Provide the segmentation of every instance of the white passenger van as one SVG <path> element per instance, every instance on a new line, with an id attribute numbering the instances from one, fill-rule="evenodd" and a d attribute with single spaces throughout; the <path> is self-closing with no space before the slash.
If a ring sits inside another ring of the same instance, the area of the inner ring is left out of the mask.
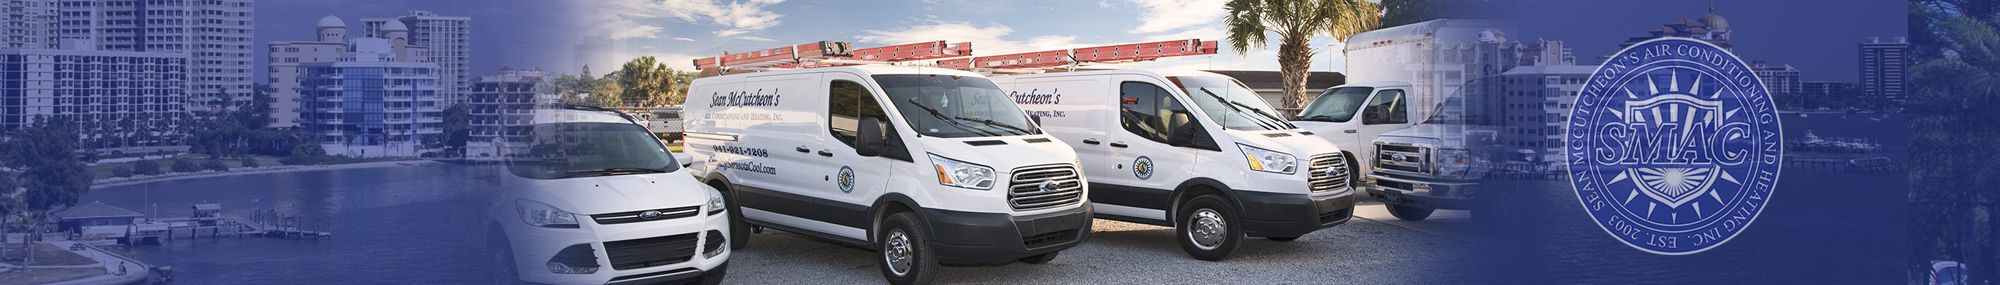
<path id="1" fill-rule="evenodd" d="M 772 228 L 878 250 L 881 273 L 892 283 L 924 283 L 936 277 L 939 264 L 991 265 L 1013 262 L 1044 263 L 1087 238 L 1091 222 L 1085 182 L 1072 148 L 1044 133 L 984 75 L 958 70 L 876 65 L 757 72 L 694 79 L 685 106 L 687 122 L 687 150 L 695 161 L 694 174 L 730 197 L 732 213 L 740 213 L 744 224 L 735 225 L 737 247 L 746 243 L 750 226 Z"/>
<path id="2" fill-rule="evenodd" d="M 590 107 L 535 109 L 528 148 L 501 155 L 507 158 L 489 206 L 489 252 L 504 283 L 569 284 L 607 284 L 699 281 L 704 284 L 718 284 L 725 275 L 731 251 L 727 246 L 730 213 L 721 193 L 693 178 L 654 136 L 636 121 L 615 111 Z"/>
<path id="3" fill-rule="evenodd" d="M 1076 148 L 1090 182 L 1090 198 L 1098 218 L 1174 227 L 1180 246 L 1190 255 L 1201 260 L 1220 260 L 1231 254 L 1246 235 L 1288 242 L 1308 233 L 1349 221 L 1354 201 L 1347 165 L 1336 146 L 1291 125 L 1255 93 L 1229 77 L 1211 73 L 1161 74 L 1135 70 L 1098 70 L 994 77 L 996 82 L 1054 136 Z"/>

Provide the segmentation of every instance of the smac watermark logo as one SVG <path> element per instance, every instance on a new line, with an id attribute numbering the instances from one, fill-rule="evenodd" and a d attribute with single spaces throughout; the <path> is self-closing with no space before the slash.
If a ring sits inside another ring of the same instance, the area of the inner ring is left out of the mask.
<path id="1" fill-rule="evenodd" d="M 1779 172 L 1783 146 L 1779 118 L 1766 88 L 1743 61 L 1726 50 L 1699 40 L 1683 38 L 1661 38 L 1633 45 L 1615 54 L 1596 70 L 1576 99 L 1564 137 L 1569 176 L 1579 201 L 1598 225 L 1619 241 L 1646 252 L 1667 255 L 1683 255 L 1701 252 L 1726 242 L 1747 228 L 1770 200 Z"/>

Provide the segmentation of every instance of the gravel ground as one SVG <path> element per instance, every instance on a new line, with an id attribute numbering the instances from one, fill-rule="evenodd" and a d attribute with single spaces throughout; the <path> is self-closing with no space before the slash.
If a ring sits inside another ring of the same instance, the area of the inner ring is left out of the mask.
<path id="1" fill-rule="evenodd" d="M 1312 233 L 1292 242 L 1277 242 L 1256 238 L 1246 239 L 1234 255 L 1221 262 L 1198 261 L 1184 254 L 1174 242 L 1171 228 L 1096 219 L 1091 237 L 1085 243 L 1065 251 L 1053 263 L 1039 265 L 1016 263 L 998 266 L 970 267 L 947 267 L 937 280 L 941 283 L 1076 284 L 1176 284 L 1201 283 L 1252 284 L 1338 283 L 1343 284 L 1433 284 L 1439 281 L 1429 268 L 1448 267 L 1451 255 L 1474 246 L 1465 242 L 1359 217 L 1346 224 Z M 841 246 L 783 232 L 769 231 L 753 235 L 751 246 L 733 255 L 727 284 L 875 284 L 883 281 L 873 259 L 880 258 L 873 251 Z"/>

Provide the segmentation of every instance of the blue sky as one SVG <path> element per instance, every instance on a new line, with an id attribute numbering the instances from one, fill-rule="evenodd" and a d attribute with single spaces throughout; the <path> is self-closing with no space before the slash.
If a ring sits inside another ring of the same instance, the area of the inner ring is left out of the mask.
<path id="1" fill-rule="evenodd" d="M 691 68 L 691 58 L 712 56 L 724 50 L 738 51 L 760 49 L 821 40 L 851 41 L 859 48 L 935 40 L 972 41 L 976 56 L 1137 42 L 1184 39 L 1222 40 L 1223 0 L 995 1 L 937 0 L 879 1 L 773 0 L 606 0 L 586 2 L 576 9 L 590 32 L 579 34 L 577 40 L 612 47 L 587 60 L 597 73 L 624 60 L 641 55 L 653 55 L 678 68 Z M 1124 64 L 1119 67 L 1174 69 L 1243 69 L 1276 70 L 1275 44 L 1240 55 L 1225 46 L 1218 55 L 1164 59 L 1156 62 Z M 1314 61 L 1314 70 L 1324 71 L 1341 63 L 1324 51 Z M 1322 50 L 1333 41 L 1324 35 L 1314 42 Z M 590 41 L 590 36 L 611 40 Z"/>

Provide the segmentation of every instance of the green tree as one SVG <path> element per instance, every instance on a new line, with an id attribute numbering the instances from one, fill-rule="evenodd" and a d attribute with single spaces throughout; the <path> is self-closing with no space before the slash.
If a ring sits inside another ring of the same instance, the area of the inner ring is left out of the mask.
<path id="1" fill-rule="evenodd" d="M 19 170 L 16 183 L 24 190 L 20 198 L 28 210 L 29 220 L 34 222 L 33 228 L 40 228 L 47 211 L 74 205 L 82 194 L 88 191 L 94 177 L 88 171 L 78 154 L 82 149 L 78 139 L 80 134 L 78 124 L 64 119 L 52 119 L 38 116 L 31 126 L 15 130 L 12 138 L 2 150 L 10 153 L 9 166 Z M 27 259 L 33 261 L 32 250 Z"/>
<path id="2" fill-rule="evenodd" d="M 6 238 L 10 223 L 15 215 L 26 209 L 26 205 L 22 201 L 15 197 L 14 193 L 19 191 L 19 186 L 11 173 L 4 172 L 0 172 L 0 247 L 4 247 L 8 241 Z M 6 260 L 6 252 L 4 248 L 0 248 L 0 260 Z"/>
<path id="3" fill-rule="evenodd" d="M 1278 58 L 1283 86 L 1284 106 L 1297 109 L 1310 99 L 1306 92 L 1307 76 L 1314 53 L 1310 40 L 1321 35 L 1331 36 L 1335 41 L 1343 41 L 1350 35 L 1374 29 L 1379 25 L 1380 8 L 1376 4 L 1363 0 L 1230 0 L 1225 6 L 1227 13 L 1225 20 L 1228 32 L 1227 41 L 1239 54 L 1246 54 L 1252 48 L 1264 48 L 1268 42 L 1267 34 L 1276 34 L 1278 38 Z"/>
<path id="4" fill-rule="evenodd" d="M 283 158 L 280 162 L 287 165 L 308 165 L 320 163 L 327 159 L 327 154 L 319 144 L 315 143 L 300 143 L 293 148 L 290 154 Z"/>
<path id="5" fill-rule="evenodd" d="M 201 166 L 191 159 L 174 159 L 172 165 L 172 171 L 186 173 L 198 172 L 202 170 Z"/>
<path id="6" fill-rule="evenodd" d="M 138 175 L 159 175 L 163 173 L 160 163 L 156 160 L 141 160 L 133 163 L 134 173 Z"/>
<path id="7" fill-rule="evenodd" d="M 445 109 L 442 128 L 442 134 L 439 138 L 426 141 L 427 145 L 432 148 L 441 148 L 450 157 L 463 157 L 465 147 L 469 139 L 471 115 L 468 108 L 463 105 L 455 105 Z"/>
<path id="8" fill-rule="evenodd" d="M 661 106 L 680 101 L 674 92 L 683 81 L 678 78 L 681 74 L 651 56 L 643 56 L 626 62 L 620 70 L 616 72 L 615 80 L 622 89 L 620 95 L 621 102 L 624 106 L 643 107 Z"/>

